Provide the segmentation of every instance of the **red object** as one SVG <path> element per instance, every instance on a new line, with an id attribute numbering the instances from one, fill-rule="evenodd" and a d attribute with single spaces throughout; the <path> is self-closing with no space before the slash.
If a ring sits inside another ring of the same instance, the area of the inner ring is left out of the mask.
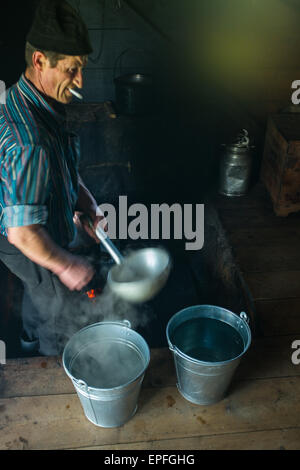
<path id="1" fill-rule="evenodd" d="M 102 293 L 102 289 L 100 288 L 95 288 L 97 289 L 92 289 L 86 292 L 86 295 L 90 298 L 88 299 L 93 299 L 95 298 Z"/>

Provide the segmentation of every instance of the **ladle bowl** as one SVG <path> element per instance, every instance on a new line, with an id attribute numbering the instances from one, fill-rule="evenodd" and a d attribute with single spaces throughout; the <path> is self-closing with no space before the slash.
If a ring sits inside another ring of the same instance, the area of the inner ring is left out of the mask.
<path id="1" fill-rule="evenodd" d="M 109 272 L 107 280 L 108 284 L 113 292 L 117 295 L 130 302 L 144 302 L 149 300 L 159 292 L 165 284 L 168 278 L 170 271 L 170 259 L 168 254 L 163 248 L 145 248 L 133 252 L 124 258 L 122 263 L 114 265 Z"/>
<path id="2" fill-rule="evenodd" d="M 129 302 L 136 303 L 148 301 L 164 286 L 168 278 L 171 267 L 170 257 L 166 250 L 162 248 L 144 248 L 133 252 L 124 257 L 117 249 L 99 223 L 95 231 L 97 236 L 102 242 L 105 248 L 112 257 L 116 264 L 110 269 L 107 279 L 108 284 L 112 292 L 118 296 Z"/>

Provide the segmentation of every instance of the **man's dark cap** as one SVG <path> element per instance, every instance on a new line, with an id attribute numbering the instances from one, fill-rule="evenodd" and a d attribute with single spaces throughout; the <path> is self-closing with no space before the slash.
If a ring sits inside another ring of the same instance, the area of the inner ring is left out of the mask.
<path id="1" fill-rule="evenodd" d="M 80 15 L 73 8 L 70 4 L 63 0 L 40 0 L 39 4 L 36 10 L 34 19 L 30 30 L 25 39 L 33 46 L 41 50 L 57 52 L 61 54 L 78 56 L 90 54 L 93 50 L 91 46 L 87 28 Z"/>

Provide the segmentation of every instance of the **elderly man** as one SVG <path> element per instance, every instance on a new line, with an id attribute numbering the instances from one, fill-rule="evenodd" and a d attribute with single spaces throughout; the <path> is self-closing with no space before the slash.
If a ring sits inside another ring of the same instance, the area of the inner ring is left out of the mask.
<path id="1" fill-rule="evenodd" d="M 79 304 L 76 295 L 87 285 L 94 275 L 94 267 L 84 258 L 71 253 L 69 247 L 76 234 L 74 216 L 77 210 L 87 215 L 95 227 L 100 220 L 106 223 L 93 197 L 83 183 L 77 171 L 79 144 L 76 136 L 67 132 L 64 106 L 72 101 L 71 89 L 82 87 L 82 70 L 87 61 L 87 55 L 92 52 L 86 27 L 79 15 L 66 1 L 41 0 L 32 25 L 27 37 L 26 50 L 27 69 L 17 83 L 8 90 L 6 105 L 0 105 L 0 201 L 1 207 L 0 230 L 0 260 L 24 282 L 24 294 L 22 316 L 24 333 L 23 344 L 33 344 L 41 355 L 59 354 L 64 343 L 63 338 L 68 321 L 67 312 L 75 318 L 77 313 L 74 307 Z M 85 222 L 84 227 L 91 237 L 96 236 Z"/>

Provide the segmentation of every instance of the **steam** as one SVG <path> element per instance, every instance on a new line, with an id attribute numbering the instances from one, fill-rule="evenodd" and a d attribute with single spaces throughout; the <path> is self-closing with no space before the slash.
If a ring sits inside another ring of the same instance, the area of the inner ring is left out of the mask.
<path id="1" fill-rule="evenodd" d="M 70 372 L 72 376 L 85 382 L 88 386 L 98 388 L 114 388 L 125 384 L 138 377 L 145 368 L 146 362 L 141 353 L 131 346 L 129 348 L 126 336 L 128 335 L 130 341 L 130 331 L 126 328 L 120 328 L 120 336 L 111 338 L 107 341 L 98 335 L 98 331 L 90 332 L 93 336 L 84 348 L 80 341 L 74 348 L 74 359 L 72 363 Z M 59 342 L 58 347 L 62 351 L 68 339 L 72 337 L 75 332 L 80 330 L 86 326 L 101 322 L 118 322 L 129 321 L 132 330 L 146 326 L 151 317 L 149 310 L 146 305 L 135 306 L 126 302 L 112 293 L 106 285 L 101 294 L 90 300 L 86 294 L 79 294 L 74 296 L 74 292 L 69 294 L 70 301 L 77 297 L 76 305 L 71 315 L 67 312 L 61 318 L 56 327 L 59 334 Z"/>
<path id="2" fill-rule="evenodd" d="M 108 272 L 114 264 L 109 255 L 100 251 L 98 245 L 92 249 L 88 247 L 89 255 L 83 254 L 96 269 L 96 276 L 92 281 L 93 285 L 87 287 L 80 292 L 70 290 L 64 285 L 59 280 L 55 275 L 51 275 L 53 287 L 53 296 L 49 296 L 47 286 L 47 296 L 41 295 L 32 296 L 32 300 L 39 314 L 38 322 L 41 326 L 37 331 L 40 341 L 42 354 L 51 355 L 62 354 L 66 344 L 72 336 L 84 327 L 100 322 L 121 322 L 128 320 L 133 330 L 143 330 L 155 316 L 151 306 L 147 303 L 133 304 L 115 295 L 109 288 L 106 282 Z M 102 292 L 94 298 L 90 299 L 85 291 L 102 286 Z M 133 251 L 128 245 L 122 254 L 126 256 Z M 38 289 L 43 290 L 43 282 Z M 82 255 L 80 250 L 76 253 Z M 77 249 L 76 244 L 72 249 Z"/>
<path id="3" fill-rule="evenodd" d="M 114 388 L 125 384 L 137 378 L 143 371 L 147 364 L 141 353 L 126 342 L 127 337 L 123 338 L 122 328 L 112 331 L 110 325 L 103 325 L 95 328 L 93 332 L 94 337 L 84 349 L 80 344 L 74 346 L 73 351 L 75 352 L 74 357 L 67 366 L 72 376 L 77 379 L 82 380 L 90 387 L 99 388 Z M 109 342 L 101 340 L 93 341 L 99 334 L 96 328 L 100 328 L 104 334 L 103 329 L 108 329 L 111 336 Z M 125 335 L 129 334 L 127 327 Z"/>
<path id="4" fill-rule="evenodd" d="M 125 301 L 113 294 L 106 285 L 101 294 L 91 299 L 84 292 L 76 293 L 65 290 L 63 285 L 65 301 L 60 314 L 56 322 L 56 330 L 59 341 L 59 350 L 62 351 L 65 343 L 73 334 L 86 326 L 102 321 L 111 322 L 121 322 L 125 320 L 129 321 L 132 329 L 136 329 L 140 327 L 144 327 L 149 321 L 149 309 L 145 306 L 136 306 Z"/>

